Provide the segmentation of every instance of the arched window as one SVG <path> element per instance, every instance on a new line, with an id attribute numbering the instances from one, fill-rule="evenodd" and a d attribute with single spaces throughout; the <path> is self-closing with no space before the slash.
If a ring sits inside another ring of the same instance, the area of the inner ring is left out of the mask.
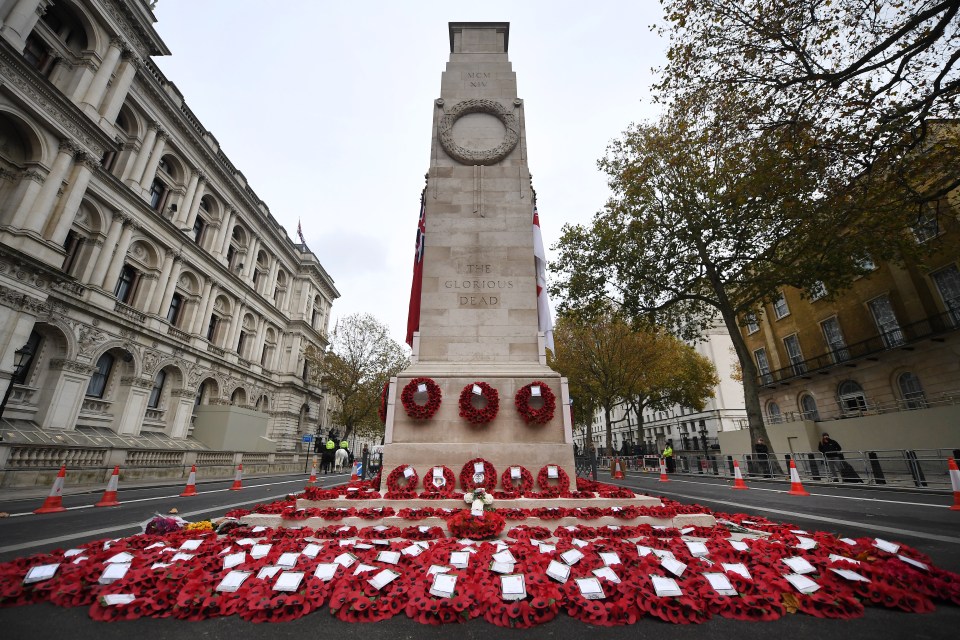
<path id="1" fill-rule="evenodd" d="M 782 414 L 779 405 L 775 402 L 771 401 L 767 403 L 767 411 L 769 422 L 774 425 L 783 421 Z"/>
<path id="2" fill-rule="evenodd" d="M 163 388 L 166 376 L 166 372 L 164 370 L 160 370 L 155 377 L 148 402 L 148 407 L 155 409 L 159 407 L 161 396 L 162 398 Z"/>
<path id="3" fill-rule="evenodd" d="M 140 272 L 129 264 L 124 264 L 123 268 L 117 282 L 115 289 L 115 297 L 121 302 L 128 305 L 132 303 L 139 278 Z"/>
<path id="4" fill-rule="evenodd" d="M 174 326 L 178 326 L 178 324 L 183 306 L 183 296 L 178 293 L 174 293 L 171 299 L 170 307 L 169 307 L 167 315 L 167 321 Z"/>
<path id="5" fill-rule="evenodd" d="M 925 395 L 918 377 L 911 372 L 904 372 L 898 378 L 898 383 L 899 389 L 904 405 L 907 409 L 918 409 L 926 407 Z"/>
<path id="6" fill-rule="evenodd" d="M 104 353 L 98 360 L 96 364 L 96 370 L 89 381 L 86 396 L 99 398 L 103 398 L 111 371 L 115 361 L 114 357 L 108 353 Z"/>
<path id="7" fill-rule="evenodd" d="M 808 394 L 804 394 L 800 400 L 800 405 L 802 417 L 807 420 L 819 421 L 819 416 L 816 402 L 812 395 Z"/>
<path id="8" fill-rule="evenodd" d="M 864 393 L 862 388 L 856 381 L 848 380 L 841 383 L 838 388 L 838 399 L 842 413 L 859 413 L 867 409 L 867 405 Z"/>

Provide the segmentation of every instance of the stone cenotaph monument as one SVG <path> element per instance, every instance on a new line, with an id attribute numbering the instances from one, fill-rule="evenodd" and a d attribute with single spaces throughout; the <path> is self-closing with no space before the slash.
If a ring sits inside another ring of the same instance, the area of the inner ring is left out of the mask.
<path id="1" fill-rule="evenodd" d="M 576 490 L 567 381 L 546 366 L 544 333 L 539 330 L 533 223 L 535 200 L 528 168 L 523 101 L 518 97 L 516 76 L 508 59 L 509 23 L 449 23 L 450 58 L 442 75 L 440 97 L 434 101 L 430 166 L 423 195 L 422 289 L 419 293 L 419 331 L 413 334 L 411 366 L 390 382 L 386 419 L 383 477 L 402 464 L 412 465 L 427 483 L 430 468 L 445 464 L 457 477 L 466 462 L 481 457 L 493 465 L 499 478 L 510 466 L 523 465 L 535 479 L 540 470 L 553 465 L 564 470 Z M 486 395 L 476 395 L 473 384 L 486 382 L 499 396 L 499 411 L 491 421 L 478 424 L 461 417 L 460 396 L 467 388 L 471 407 L 484 408 Z M 443 396 L 438 411 L 427 419 L 411 418 L 400 397 L 406 387 L 417 405 L 423 406 L 431 395 L 413 380 L 428 378 L 434 398 L 437 388 Z M 545 396 L 554 396 L 556 409 L 544 424 L 528 423 L 516 406 L 516 394 L 525 387 L 524 406 L 541 409 Z"/>

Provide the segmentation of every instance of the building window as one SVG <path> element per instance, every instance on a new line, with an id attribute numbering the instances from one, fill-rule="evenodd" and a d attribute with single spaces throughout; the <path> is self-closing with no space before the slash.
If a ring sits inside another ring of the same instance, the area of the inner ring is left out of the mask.
<path id="1" fill-rule="evenodd" d="M 875 271 L 877 267 L 871 256 L 868 254 L 864 254 L 857 262 L 858 267 L 862 270 L 866 272 L 870 272 Z"/>
<path id="2" fill-rule="evenodd" d="M 50 47 L 42 40 L 33 33 L 26 38 L 23 54 L 24 60 L 31 66 L 45 76 L 49 75 L 54 65 L 54 59 L 50 54 Z"/>
<path id="3" fill-rule="evenodd" d="M 823 282 L 817 281 L 810 287 L 808 291 L 810 300 L 815 301 L 819 300 L 823 298 L 827 295 L 827 291 Z"/>
<path id="4" fill-rule="evenodd" d="M 850 359 L 850 354 L 848 350 L 837 318 L 834 316 L 821 322 L 821 327 L 832 359 L 834 363 L 842 362 Z"/>
<path id="5" fill-rule="evenodd" d="M 748 336 L 758 332 L 760 329 L 758 322 L 757 316 L 753 313 L 748 313 L 745 318 L 748 331 Z"/>
<path id="6" fill-rule="evenodd" d="M 183 306 L 183 297 L 178 293 L 174 293 L 172 297 L 169 309 L 166 317 L 168 322 L 173 326 L 177 326 Z"/>
<path id="7" fill-rule="evenodd" d="M 783 417 L 779 406 L 776 402 L 770 401 L 767 405 L 768 422 L 772 424 L 777 424 L 783 422 Z"/>
<path id="8" fill-rule="evenodd" d="M 819 421 L 819 414 L 815 399 L 809 394 L 804 394 L 800 400 L 801 417 L 806 420 Z"/>
<path id="9" fill-rule="evenodd" d="M 784 338 L 783 340 L 794 375 L 800 375 L 806 372 L 807 369 L 804 360 L 797 335 L 793 334 Z"/>
<path id="10" fill-rule="evenodd" d="M 955 264 L 953 264 L 932 274 L 932 278 L 942 299 L 944 306 L 948 312 L 951 325 L 955 327 L 960 325 L 960 271 Z"/>
<path id="11" fill-rule="evenodd" d="M 904 337 L 900 329 L 899 323 L 894 312 L 889 296 L 883 295 L 868 302 L 868 306 L 872 314 L 881 337 L 886 348 L 894 347 L 904 343 Z"/>
<path id="12" fill-rule="evenodd" d="M 160 370 L 155 377 L 153 387 L 152 387 L 148 402 L 148 407 L 154 409 L 158 408 L 161 400 L 166 374 L 164 370 Z"/>
<path id="13" fill-rule="evenodd" d="M 198 216 L 196 217 L 192 231 L 192 234 L 194 241 L 198 246 L 202 244 L 203 235 L 207 225 L 205 221 L 202 217 Z"/>
<path id="14" fill-rule="evenodd" d="M 139 274 L 137 270 L 130 265 L 125 264 L 118 279 L 115 289 L 114 296 L 121 302 L 130 305 L 133 298 Z"/>
<path id="15" fill-rule="evenodd" d="M 214 343 L 220 321 L 220 317 L 215 314 L 212 314 L 209 322 L 207 331 L 206 338 L 209 342 Z"/>
<path id="16" fill-rule="evenodd" d="M 232 243 L 228 248 L 227 253 L 227 260 L 228 268 L 234 269 L 234 261 L 238 252 Z"/>
<path id="17" fill-rule="evenodd" d="M 163 206 L 167 189 L 166 185 L 159 179 L 154 179 L 150 191 L 150 207 L 155 210 L 159 211 Z"/>
<path id="18" fill-rule="evenodd" d="M 905 372 L 898 377 L 898 383 L 899 389 L 905 408 L 910 409 L 919 409 L 926 408 L 925 395 L 918 377 L 911 372 Z"/>
<path id="19" fill-rule="evenodd" d="M 241 331 L 239 337 L 236 351 L 239 356 L 243 357 L 243 349 L 248 336 L 247 332 Z"/>
<path id="20" fill-rule="evenodd" d="M 764 348 L 761 348 L 754 351 L 754 353 L 758 369 L 758 373 L 762 384 L 771 384 L 773 380 L 770 374 L 770 368 L 766 353 Z"/>
<path id="21" fill-rule="evenodd" d="M 838 399 L 841 410 L 844 414 L 859 414 L 867 409 L 867 405 L 864 393 L 861 386 L 856 381 L 848 380 L 840 384 L 838 388 Z"/>
<path id="22" fill-rule="evenodd" d="M 75 231 L 70 229 L 64 242 L 65 257 L 62 267 L 63 272 L 69 274 L 74 266 L 77 257 L 83 244 L 83 238 Z"/>
<path id="23" fill-rule="evenodd" d="M 924 205 L 913 227 L 913 232 L 918 243 L 924 243 L 936 237 L 940 234 L 940 230 L 937 209 L 928 205 Z"/>
<path id="24" fill-rule="evenodd" d="M 259 269 L 255 269 L 253 274 L 252 281 L 254 288 L 256 289 L 259 281 L 262 275 L 262 273 Z"/>
<path id="25" fill-rule="evenodd" d="M 785 299 L 784 294 L 780 291 L 778 298 L 773 303 L 774 312 L 777 319 L 781 319 L 790 314 L 789 308 Z"/>
<path id="26" fill-rule="evenodd" d="M 108 353 L 104 353 L 98 360 L 96 364 L 96 370 L 91 377 L 87 387 L 86 396 L 98 398 L 103 398 L 111 371 L 114 364 L 114 357 Z"/>

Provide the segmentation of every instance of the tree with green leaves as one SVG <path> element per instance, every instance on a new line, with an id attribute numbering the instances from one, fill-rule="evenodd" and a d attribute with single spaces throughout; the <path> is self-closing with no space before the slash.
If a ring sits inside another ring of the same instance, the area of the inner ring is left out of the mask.
<path id="1" fill-rule="evenodd" d="M 335 423 L 344 427 L 343 438 L 347 438 L 355 431 L 360 435 L 375 437 L 384 431 L 377 414 L 384 384 L 408 365 L 408 358 L 403 348 L 390 337 L 388 327 L 369 314 L 356 314 L 340 319 L 332 333 L 330 347 L 326 352 L 309 347 L 306 354 L 316 384 L 322 386 L 333 399 L 332 417 Z"/>
<path id="2" fill-rule="evenodd" d="M 611 412 L 623 400 L 631 399 L 642 407 L 668 405 L 678 402 L 686 406 L 703 407 L 704 400 L 712 395 L 712 388 L 718 381 L 712 364 L 673 336 L 658 328 L 634 328 L 623 316 L 608 310 L 592 316 L 569 314 L 560 316 L 554 334 L 556 351 L 549 360 L 550 366 L 568 378 L 576 418 L 587 426 L 586 434 L 588 446 L 592 441 L 592 421 L 596 409 L 603 411 L 606 455 L 613 453 Z"/>

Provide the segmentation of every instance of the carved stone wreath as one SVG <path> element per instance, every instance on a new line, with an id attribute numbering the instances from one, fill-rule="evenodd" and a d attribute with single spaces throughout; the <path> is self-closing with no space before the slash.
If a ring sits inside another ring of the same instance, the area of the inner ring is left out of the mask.
<path id="1" fill-rule="evenodd" d="M 439 140 L 446 153 L 459 162 L 466 165 L 492 165 L 498 163 L 513 151 L 519 140 L 519 126 L 515 116 L 497 101 L 486 99 L 471 99 L 458 102 L 441 118 L 439 125 Z M 499 119 L 506 129 L 506 136 L 501 144 L 491 149 L 481 150 L 472 150 L 461 147 L 454 141 L 452 131 L 455 123 L 460 117 L 473 113 L 483 113 L 491 115 Z"/>

